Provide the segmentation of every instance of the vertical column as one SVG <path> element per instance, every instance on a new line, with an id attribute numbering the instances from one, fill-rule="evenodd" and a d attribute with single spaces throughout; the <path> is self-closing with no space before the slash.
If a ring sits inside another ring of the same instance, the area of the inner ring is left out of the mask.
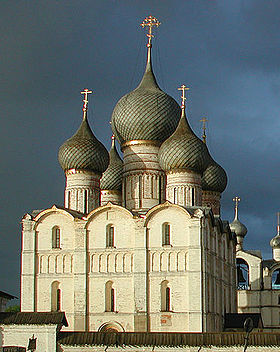
<path id="1" fill-rule="evenodd" d="M 74 287 L 74 330 L 78 331 L 82 331 L 86 330 L 87 326 L 87 306 L 88 302 L 87 291 L 87 281 L 88 267 L 87 244 L 87 232 L 84 228 L 84 224 L 85 223 L 81 222 L 77 224 L 75 231 L 75 247 L 73 258 Z"/>

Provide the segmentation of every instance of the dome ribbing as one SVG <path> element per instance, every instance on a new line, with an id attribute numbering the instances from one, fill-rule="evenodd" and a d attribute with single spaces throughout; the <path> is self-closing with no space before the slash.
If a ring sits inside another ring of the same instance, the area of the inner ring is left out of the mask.
<path id="1" fill-rule="evenodd" d="M 150 59 L 150 52 L 148 52 L 148 59 L 145 73 L 140 84 L 136 89 L 122 97 L 116 105 L 113 111 L 111 120 L 113 133 L 121 144 L 128 141 L 135 140 L 149 140 L 162 142 L 170 136 L 175 130 L 179 120 L 180 114 L 180 107 L 174 99 L 160 89 L 154 76 Z"/>
<path id="2" fill-rule="evenodd" d="M 237 197 L 236 196 L 233 200 L 236 202 L 235 209 L 235 216 L 233 222 L 229 224 L 231 231 L 235 233 L 236 235 L 244 238 L 247 233 L 247 229 L 245 225 L 240 222 L 238 216 L 238 201 L 240 201 L 241 200 Z"/>
<path id="3" fill-rule="evenodd" d="M 225 170 L 218 164 L 213 160 L 212 160 L 210 164 L 207 167 L 203 174 L 201 181 L 202 186 L 202 190 L 207 191 L 213 191 L 221 193 L 224 191 L 227 185 L 227 176 Z"/>
<path id="4" fill-rule="evenodd" d="M 109 154 L 109 165 L 105 172 L 104 172 L 100 181 L 100 188 L 103 190 L 121 190 L 122 186 L 123 163 L 123 162 L 118 153 L 115 144 L 115 140 L 113 136 L 112 138 L 112 145 Z"/>
<path id="5" fill-rule="evenodd" d="M 168 171 L 178 169 L 187 169 L 201 174 L 206 168 L 208 166 L 211 159 L 206 145 L 194 134 L 187 121 L 184 108 L 182 111 L 182 115 L 176 130 L 161 146 L 159 152 L 159 159 L 160 165 L 164 171 Z"/>
<path id="6" fill-rule="evenodd" d="M 75 134 L 69 139 L 59 148 L 58 159 L 61 166 L 64 171 L 72 169 L 92 171 L 97 173 L 101 173 L 105 171 L 109 163 L 109 157 L 108 152 L 101 142 L 99 142 L 92 132 L 88 123 L 87 118 L 84 118 L 79 128 Z"/>

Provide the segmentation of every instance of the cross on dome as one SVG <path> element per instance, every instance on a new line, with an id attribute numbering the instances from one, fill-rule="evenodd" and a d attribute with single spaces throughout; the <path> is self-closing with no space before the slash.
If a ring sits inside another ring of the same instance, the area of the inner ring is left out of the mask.
<path id="1" fill-rule="evenodd" d="M 86 117 L 87 108 L 88 104 L 88 94 L 90 94 L 93 92 L 88 89 L 86 88 L 85 87 L 84 91 L 81 92 L 81 94 L 84 94 L 84 98 L 83 103 L 84 101 L 82 112 L 83 110 L 83 119 L 87 118 Z"/>
<path id="2" fill-rule="evenodd" d="M 148 41 L 147 47 L 150 48 L 151 48 L 152 44 L 151 43 L 152 37 L 155 37 L 152 34 L 152 29 L 154 26 L 159 27 L 159 26 L 161 23 L 154 17 L 150 15 L 151 16 L 146 17 L 141 24 L 142 28 L 148 27 L 148 31 L 150 31 L 147 33 Z"/>
<path id="3" fill-rule="evenodd" d="M 239 217 L 238 216 L 238 203 L 242 200 L 237 196 L 233 198 L 233 202 L 235 202 L 235 218 Z"/>
<path id="4" fill-rule="evenodd" d="M 182 97 L 181 95 L 182 100 L 181 107 L 182 109 L 185 108 L 185 100 L 187 99 L 185 93 L 185 91 L 189 90 L 191 88 L 189 88 L 184 85 L 183 85 L 177 89 L 182 91 Z"/>
<path id="5" fill-rule="evenodd" d="M 203 123 L 203 127 L 201 128 L 203 128 L 203 132 L 202 139 L 205 144 L 206 144 L 206 122 L 207 122 L 209 121 L 205 118 L 207 117 L 204 117 L 199 121 Z"/>

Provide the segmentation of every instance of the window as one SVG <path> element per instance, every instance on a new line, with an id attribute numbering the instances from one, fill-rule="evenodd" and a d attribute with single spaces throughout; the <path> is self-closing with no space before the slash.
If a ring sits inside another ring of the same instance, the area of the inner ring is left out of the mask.
<path id="1" fill-rule="evenodd" d="M 166 280 L 161 283 L 161 311 L 170 311 L 170 287 L 167 285 L 170 284 Z"/>
<path id="2" fill-rule="evenodd" d="M 193 188 L 191 188 L 191 206 L 194 206 L 195 204 L 195 189 Z"/>
<path id="3" fill-rule="evenodd" d="M 272 289 L 276 290 L 280 290 L 280 269 L 277 269 L 273 271 L 272 276 Z"/>
<path id="4" fill-rule="evenodd" d="M 52 248 L 60 248 L 60 228 L 58 226 L 54 226 L 52 229 Z"/>
<path id="5" fill-rule="evenodd" d="M 237 266 L 237 289 L 240 290 L 245 290 L 249 289 L 249 268 L 248 264 L 245 260 L 241 258 L 237 258 L 236 262 Z"/>
<path id="6" fill-rule="evenodd" d="M 107 248 L 114 247 L 114 227 L 111 225 L 107 225 L 106 230 L 106 246 Z"/>
<path id="7" fill-rule="evenodd" d="M 61 291 L 59 287 L 60 283 L 58 281 L 54 281 L 51 286 L 51 311 L 60 311 L 61 309 Z"/>
<path id="8" fill-rule="evenodd" d="M 280 305 L 280 295 L 278 295 L 278 305 Z"/>
<path id="9" fill-rule="evenodd" d="M 113 287 L 113 283 L 112 281 L 108 281 L 105 286 L 105 311 L 108 312 L 114 312 L 115 310 L 115 291 Z"/>
<path id="10" fill-rule="evenodd" d="M 86 190 L 84 190 L 84 213 L 87 213 L 88 212 L 87 207 L 88 209 L 88 191 Z"/>
<path id="11" fill-rule="evenodd" d="M 162 226 L 162 243 L 163 247 L 165 245 L 170 245 L 170 224 L 168 223 L 164 223 Z"/>

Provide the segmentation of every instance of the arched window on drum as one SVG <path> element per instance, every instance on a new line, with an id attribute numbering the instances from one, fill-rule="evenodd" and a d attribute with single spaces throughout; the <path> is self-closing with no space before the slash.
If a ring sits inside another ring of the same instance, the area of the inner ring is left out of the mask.
<path id="1" fill-rule="evenodd" d="M 240 290 L 247 290 L 250 288 L 249 281 L 249 266 L 247 262 L 243 259 L 242 258 L 238 258 L 236 259 L 237 271 L 237 289 Z"/>

